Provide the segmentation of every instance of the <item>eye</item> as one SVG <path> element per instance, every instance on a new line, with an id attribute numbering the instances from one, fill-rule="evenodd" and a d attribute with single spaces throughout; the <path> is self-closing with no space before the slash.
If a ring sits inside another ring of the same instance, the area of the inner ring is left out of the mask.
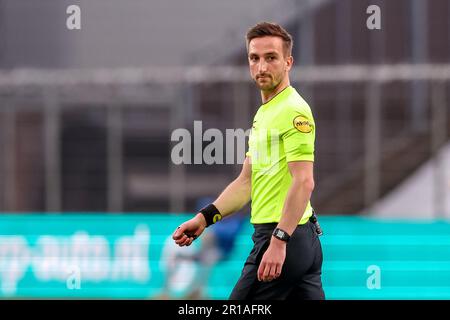
<path id="1" fill-rule="evenodd" d="M 268 56 L 267 59 L 268 61 L 272 61 L 276 59 L 275 58 L 274 56 Z"/>
<path id="2" fill-rule="evenodd" d="M 254 62 L 258 60 L 258 57 L 256 56 L 251 56 L 250 59 L 253 63 Z"/>

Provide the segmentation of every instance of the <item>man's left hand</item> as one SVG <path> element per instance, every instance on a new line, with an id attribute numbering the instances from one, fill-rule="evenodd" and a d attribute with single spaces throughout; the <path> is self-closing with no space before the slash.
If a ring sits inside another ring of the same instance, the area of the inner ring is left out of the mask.
<path id="1" fill-rule="evenodd" d="M 286 255 L 286 242 L 280 240 L 273 237 L 272 236 L 270 244 L 263 256 L 260 264 L 258 269 L 257 276 L 259 281 L 265 281 L 263 282 L 271 281 L 277 278 L 281 275 L 282 268 Z"/>

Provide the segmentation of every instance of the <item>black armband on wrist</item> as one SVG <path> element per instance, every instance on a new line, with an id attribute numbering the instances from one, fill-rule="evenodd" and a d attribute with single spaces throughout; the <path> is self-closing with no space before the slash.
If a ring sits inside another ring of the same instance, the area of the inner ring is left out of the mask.
<path id="1" fill-rule="evenodd" d="M 205 218 L 207 225 L 206 227 L 208 227 L 213 224 L 221 220 L 222 218 L 222 216 L 218 209 L 216 208 L 214 204 L 210 204 L 200 210 L 199 212 L 202 213 Z"/>

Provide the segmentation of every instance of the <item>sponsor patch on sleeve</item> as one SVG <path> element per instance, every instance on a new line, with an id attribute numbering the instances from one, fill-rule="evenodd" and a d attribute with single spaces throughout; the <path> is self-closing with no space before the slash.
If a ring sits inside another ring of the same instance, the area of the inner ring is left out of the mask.
<path id="1" fill-rule="evenodd" d="M 312 131 L 313 127 L 309 120 L 306 118 L 302 116 L 296 116 L 293 121 L 293 124 L 295 128 L 299 131 L 303 133 L 309 133 Z"/>

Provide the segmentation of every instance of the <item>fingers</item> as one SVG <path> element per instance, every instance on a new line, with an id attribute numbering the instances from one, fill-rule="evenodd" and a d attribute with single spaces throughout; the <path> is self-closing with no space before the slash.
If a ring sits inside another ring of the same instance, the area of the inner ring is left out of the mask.
<path id="1" fill-rule="evenodd" d="M 273 276 L 271 274 L 271 268 L 272 270 L 271 264 L 267 263 L 264 261 L 262 261 L 258 269 L 257 276 L 258 280 L 261 281 L 265 282 L 273 280 Z"/>
<path id="2" fill-rule="evenodd" d="M 186 241 L 187 237 L 183 232 L 182 234 L 174 235 L 173 238 L 174 239 L 176 244 L 179 245 L 180 245 Z"/>
<path id="3" fill-rule="evenodd" d="M 179 239 L 175 240 L 175 243 L 180 246 L 187 246 L 191 245 L 193 241 L 198 237 L 194 236 L 189 236 L 185 234 L 182 234 Z"/>
<path id="4" fill-rule="evenodd" d="M 195 235 L 188 235 L 185 231 L 186 228 L 182 225 L 177 228 L 172 237 L 176 244 L 180 246 L 190 246 L 192 243 L 198 236 L 194 234 Z"/>
<path id="5" fill-rule="evenodd" d="M 257 273 L 257 277 L 258 281 L 262 281 L 263 277 L 263 274 L 265 270 L 265 263 L 266 262 L 262 261 L 261 262 L 258 269 Z"/>
<path id="6" fill-rule="evenodd" d="M 184 233 L 184 228 L 181 226 L 179 226 L 175 231 L 172 236 L 173 240 L 178 241 L 176 240 L 180 240 L 183 237 Z"/>
<path id="7" fill-rule="evenodd" d="M 281 274 L 282 265 L 276 265 L 276 267 L 274 271 L 274 276 L 273 274 L 274 279 L 277 279 Z"/>
<path id="8" fill-rule="evenodd" d="M 190 246 L 197 237 L 195 236 L 192 236 L 188 237 L 188 239 L 185 245 L 188 246 Z"/>
<path id="9" fill-rule="evenodd" d="M 183 245 L 188 246 L 190 246 L 197 237 L 196 235 L 190 235 L 186 234 L 184 235 L 188 238 L 187 239 Z"/>
<path id="10" fill-rule="evenodd" d="M 187 234 L 186 229 L 187 229 L 184 225 L 180 225 L 175 231 L 172 236 L 173 240 L 178 244 L 179 243 L 181 243 L 185 236 L 187 237 L 191 237 Z"/>
<path id="11" fill-rule="evenodd" d="M 281 274 L 281 270 L 282 266 L 278 264 L 262 262 L 258 268 L 257 277 L 259 281 L 268 282 L 277 279 Z"/>
<path id="12" fill-rule="evenodd" d="M 271 273 L 271 268 L 272 268 L 270 264 L 267 264 L 265 267 L 263 274 L 262 279 L 264 282 L 270 281 L 272 280 Z"/>

